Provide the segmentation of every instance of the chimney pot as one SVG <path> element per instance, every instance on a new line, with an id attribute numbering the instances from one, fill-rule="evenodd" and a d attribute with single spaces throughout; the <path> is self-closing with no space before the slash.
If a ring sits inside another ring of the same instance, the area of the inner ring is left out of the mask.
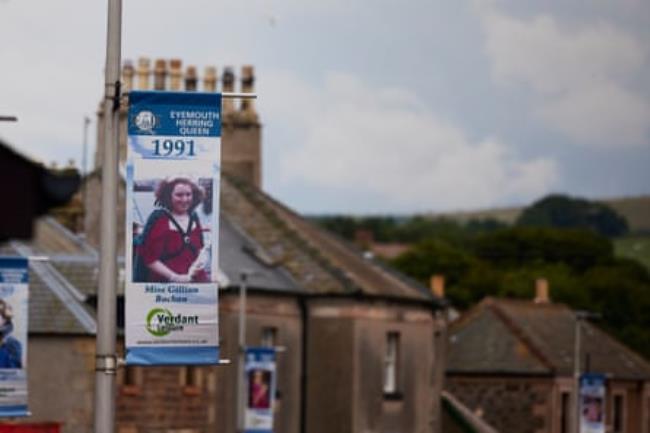
<path id="1" fill-rule="evenodd" d="M 216 92 L 217 72 L 216 68 L 213 66 L 209 66 L 205 68 L 203 83 L 203 90 L 206 92 Z"/>
<path id="2" fill-rule="evenodd" d="M 122 70 L 123 84 L 123 88 L 124 92 L 130 92 L 133 88 L 133 79 L 135 71 L 132 62 L 129 60 L 125 60 Z"/>
<path id="3" fill-rule="evenodd" d="M 535 296 L 534 303 L 550 303 L 549 291 L 549 287 L 548 280 L 544 278 L 537 278 L 535 282 Z"/>
<path id="4" fill-rule="evenodd" d="M 226 67 L 222 76 L 223 92 L 226 93 L 230 92 L 234 92 L 235 75 L 232 67 Z M 224 113 L 228 113 L 234 111 L 234 105 L 232 99 L 222 99 L 222 105 Z"/>
<path id="5" fill-rule="evenodd" d="M 254 74 L 254 69 L 252 65 L 246 65 L 242 67 L 241 86 L 242 93 L 254 93 L 254 83 L 255 79 Z M 255 116 L 255 111 L 253 103 L 253 100 L 243 99 L 241 103 L 241 110 L 245 112 L 250 115 Z"/>
<path id="6" fill-rule="evenodd" d="M 167 62 L 163 59 L 158 59 L 155 61 L 154 72 L 154 90 L 165 90 L 165 85 L 167 73 Z"/>
<path id="7" fill-rule="evenodd" d="M 182 72 L 181 68 L 182 66 L 182 61 L 179 59 L 170 59 L 170 90 L 177 91 L 181 90 Z"/>
<path id="8" fill-rule="evenodd" d="M 185 77 L 185 90 L 188 91 L 196 91 L 197 89 L 197 75 L 196 68 L 193 66 L 188 66 L 186 70 Z"/>
<path id="9" fill-rule="evenodd" d="M 148 58 L 142 57 L 138 59 L 137 75 L 138 77 L 138 88 L 141 90 L 148 90 L 149 88 L 150 63 L 150 59 Z"/>
<path id="10" fill-rule="evenodd" d="M 445 298 L 445 276 L 437 274 L 431 276 L 430 281 L 430 288 L 433 295 L 439 298 Z"/>

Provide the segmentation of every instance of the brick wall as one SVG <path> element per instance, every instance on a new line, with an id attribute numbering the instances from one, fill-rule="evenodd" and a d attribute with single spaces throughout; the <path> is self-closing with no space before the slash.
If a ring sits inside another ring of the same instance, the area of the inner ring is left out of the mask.
<path id="1" fill-rule="evenodd" d="M 214 431 L 214 406 L 213 387 L 209 386 L 209 382 L 214 381 L 216 367 L 158 367 L 152 368 L 128 367 L 131 371 L 121 369 L 118 376 L 117 419 L 118 431 L 137 433 L 166 433 L 176 430 L 192 433 L 205 433 Z"/>

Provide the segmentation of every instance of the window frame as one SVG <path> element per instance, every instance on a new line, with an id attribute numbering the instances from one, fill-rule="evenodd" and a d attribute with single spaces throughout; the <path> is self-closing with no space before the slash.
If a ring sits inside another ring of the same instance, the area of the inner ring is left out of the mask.
<path id="1" fill-rule="evenodd" d="M 382 386 L 383 395 L 385 400 L 399 400 L 403 399 L 401 373 L 401 334 L 397 331 L 390 331 L 386 333 L 385 342 L 385 349 L 382 370 L 383 375 Z"/>

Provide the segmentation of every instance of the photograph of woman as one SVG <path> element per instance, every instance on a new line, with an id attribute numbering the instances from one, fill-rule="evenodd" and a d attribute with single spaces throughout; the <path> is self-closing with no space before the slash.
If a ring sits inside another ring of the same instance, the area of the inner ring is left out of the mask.
<path id="1" fill-rule="evenodd" d="M 159 182 L 155 190 L 155 208 L 148 217 L 141 234 L 134 238 L 134 282 L 173 282 L 177 283 L 208 282 L 208 275 L 205 268 L 209 259 L 209 253 L 203 239 L 203 229 L 195 209 L 204 199 L 204 191 L 197 182 L 188 176 L 178 176 L 167 177 Z"/>
<path id="2" fill-rule="evenodd" d="M 256 369 L 249 372 L 249 401 L 248 407 L 252 409 L 266 409 L 270 408 L 271 399 L 270 396 L 270 378 L 271 372 L 259 369 Z"/>
<path id="3" fill-rule="evenodd" d="M 12 318 L 13 320 L 13 312 L 11 306 L 4 300 L 0 298 L 0 368 L 5 369 L 11 368 L 14 369 L 22 369 L 22 348 L 21 344 L 17 339 L 10 335 L 14 328 Z"/>

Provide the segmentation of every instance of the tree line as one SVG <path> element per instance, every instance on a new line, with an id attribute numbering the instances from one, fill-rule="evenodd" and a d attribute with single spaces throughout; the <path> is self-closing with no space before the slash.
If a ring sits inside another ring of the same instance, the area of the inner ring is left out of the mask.
<path id="1" fill-rule="evenodd" d="M 600 325 L 635 350 L 650 358 L 650 275 L 647 269 L 636 261 L 615 256 L 612 239 L 628 232 L 626 220 L 607 206 L 581 199 L 555 195 L 544 198 L 525 209 L 512 227 L 493 220 L 479 220 L 462 223 L 447 219 L 436 219 L 424 216 L 402 217 L 358 217 L 342 216 L 314 218 L 322 226 L 351 241 L 359 230 L 371 231 L 376 241 L 407 243 L 411 245 L 405 253 L 389 261 L 397 269 L 427 285 L 430 277 L 435 274 L 445 275 L 446 295 L 456 308 L 466 309 L 487 296 L 533 299 L 535 279 L 542 277 L 549 281 L 552 301 L 566 304 L 573 308 L 600 313 L 602 317 Z"/>

